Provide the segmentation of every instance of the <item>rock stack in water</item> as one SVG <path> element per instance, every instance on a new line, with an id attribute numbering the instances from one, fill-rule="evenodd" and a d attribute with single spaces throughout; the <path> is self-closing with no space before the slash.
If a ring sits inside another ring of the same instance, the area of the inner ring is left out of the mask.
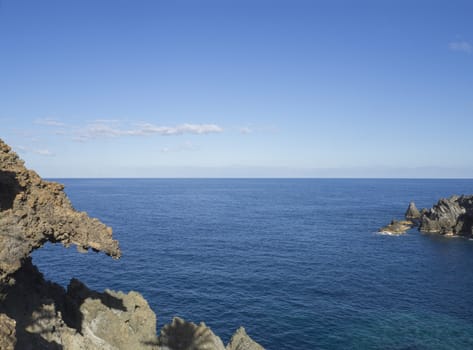
<path id="1" fill-rule="evenodd" d="M 156 317 L 145 299 L 137 292 L 122 293 L 109 290 L 102 292 L 92 291 L 77 279 L 72 279 L 67 289 L 46 280 L 31 261 L 30 253 L 47 242 L 60 243 L 67 247 L 74 244 L 82 252 L 89 250 L 101 251 L 114 258 L 119 258 L 121 254 L 117 241 L 112 238 L 112 229 L 83 212 L 76 212 L 64 193 L 62 185 L 42 180 L 34 171 L 25 169 L 23 161 L 0 139 L 0 350 L 75 349 L 127 349 L 185 350 L 224 349 L 222 341 L 203 324 L 199 326 L 176 318 L 172 324 L 164 326 L 160 336 L 156 336 Z M 240 329 L 225 350 L 259 350 L 263 348 L 253 341 Z"/>
<path id="2" fill-rule="evenodd" d="M 400 221 L 393 220 L 390 224 L 380 229 L 380 232 L 385 232 L 395 234 L 400 234 L 405 232 L 414 226 L 418 226 L 419 231 L 427 233 L 434 233 L 443 235 L 473 237 L 473 195 L 463 195 L 461 196 L 455 195 L 448 198 L 442 198 L 432 208 L 419 211 L 413 202 L 410 203 L 405 215 L 406 220 Z"/>

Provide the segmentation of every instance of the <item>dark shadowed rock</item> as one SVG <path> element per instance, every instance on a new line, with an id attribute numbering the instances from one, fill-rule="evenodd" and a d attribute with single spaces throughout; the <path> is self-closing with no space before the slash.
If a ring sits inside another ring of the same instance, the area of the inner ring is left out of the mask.
<path id="1" fill-rule="evenodd" d="M 13 322 L 17 340 L 16 349 L 26 350 L 47 349 L 69 349 L 73 350 L 86 349 L 94 350 L 105 349 L 157 349 L 156 328 L 156 319 L 155 315 L 141 295 L 135 292 L 131 292 L 127 294 L 107 290 L 101 293 L 93 291 L 77 280 L 72 280 L 67 290 L 54 283 L 46 281 L 34 265 L 27 259 L 21 268 L 14 274 L 15 284 L 9 288 L 6 298 L 0 305 L 0 315 L 4 315 L 10 323 L 5 327 L 2 323 L 3 318 L 0 317 L 0 338 L 7 338 L 2 335 L 10 331 Z M 4 348 L 0 339 L 0 350 Z"/>
<path id="2" fill-rule="evenodd" d="M 411 201 L 407 210 L 405 214 L 405 218 L 408 220 L 416 220 L 420 219 L 421 215 L 414 202 L 412 201 Z"/>
<path id="3" fill-rule="evenodd" d="M 159 338 L 160 350 L 222 350 L 226 350 L 220 338 L 215 335 L 203 322 L 198 325 L 194 323 L 185 321 L 175 316 L 171 324 L 165 325 L 162 329 Z"/>

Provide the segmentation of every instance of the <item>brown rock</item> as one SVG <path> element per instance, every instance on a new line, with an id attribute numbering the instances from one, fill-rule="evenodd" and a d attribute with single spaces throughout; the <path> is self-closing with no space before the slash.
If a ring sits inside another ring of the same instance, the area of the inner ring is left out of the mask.
<path id="1" fill-rule="evenodd" d="M 9 276 L 20 268 L 22 262 L 33 250 L 38 248 L 48 241 L 53 242 L 60 242 L 66 246 L 73 244 L 85 249 L 91 248 L 98 251 L 102 251 L 115 258 L 119 258 L 121 253 L 118 246 L 118 242 L 112 239 L 112 230 L 96 219 L 91 219 L 85 212 L 76 212 L 63 191 L 64 186 L 60 184 L 42 180 L 34 171 L 26 169 L 23 161 L 0 139 L 0 285 L 8 284 Z"/>

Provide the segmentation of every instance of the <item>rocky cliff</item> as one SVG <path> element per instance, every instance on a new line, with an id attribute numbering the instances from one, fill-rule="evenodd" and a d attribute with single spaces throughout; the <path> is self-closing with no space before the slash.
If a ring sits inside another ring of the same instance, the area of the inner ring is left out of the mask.
<path id="1" fill-rule="evenodd" d="M 145 349 L 168 350 L 201 350 L 208 349 L 223 350 L 259 350 L 264 349 L 248 337 L 243 329 L 239 329 L 225 349 L 221 340 L 203 323 L 199 325 L 176 318 L 162 329 L 158 337 L 156 333 L 156 317 L 144 298 L 137 292 L 122 293 L 109 290 L 102 292 L 92 291 L 77 279 L 72 279 L 67 289 L 54 283 L 46 281 L 31 261 L 30 253 L 47 242 L 61 243 L 67 247 L 74 245 L 81 251 L 101 251 L 114 258 L 119 258 L 121 254 L 117 241 L 112 239 L 112 230 L 98 220 L 74 209 L 63 191 L 63 185 L 42 180 L 34 171 L 26 169 L 22 160 L 0 139 L 0 350 L 17 349 L 23 350 L 44 349 Z"/>

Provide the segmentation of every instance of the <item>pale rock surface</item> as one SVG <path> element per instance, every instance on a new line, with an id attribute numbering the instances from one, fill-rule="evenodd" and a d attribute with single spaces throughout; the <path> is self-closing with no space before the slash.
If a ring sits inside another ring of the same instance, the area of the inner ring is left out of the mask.
<path id="1" fill-rule="evenodd" d="M 226 350 L 264 350 L 264 348 L 249 337 L 243 327 L 240 327 L 234 334 L 229 344 L 227 345 Z"/>

